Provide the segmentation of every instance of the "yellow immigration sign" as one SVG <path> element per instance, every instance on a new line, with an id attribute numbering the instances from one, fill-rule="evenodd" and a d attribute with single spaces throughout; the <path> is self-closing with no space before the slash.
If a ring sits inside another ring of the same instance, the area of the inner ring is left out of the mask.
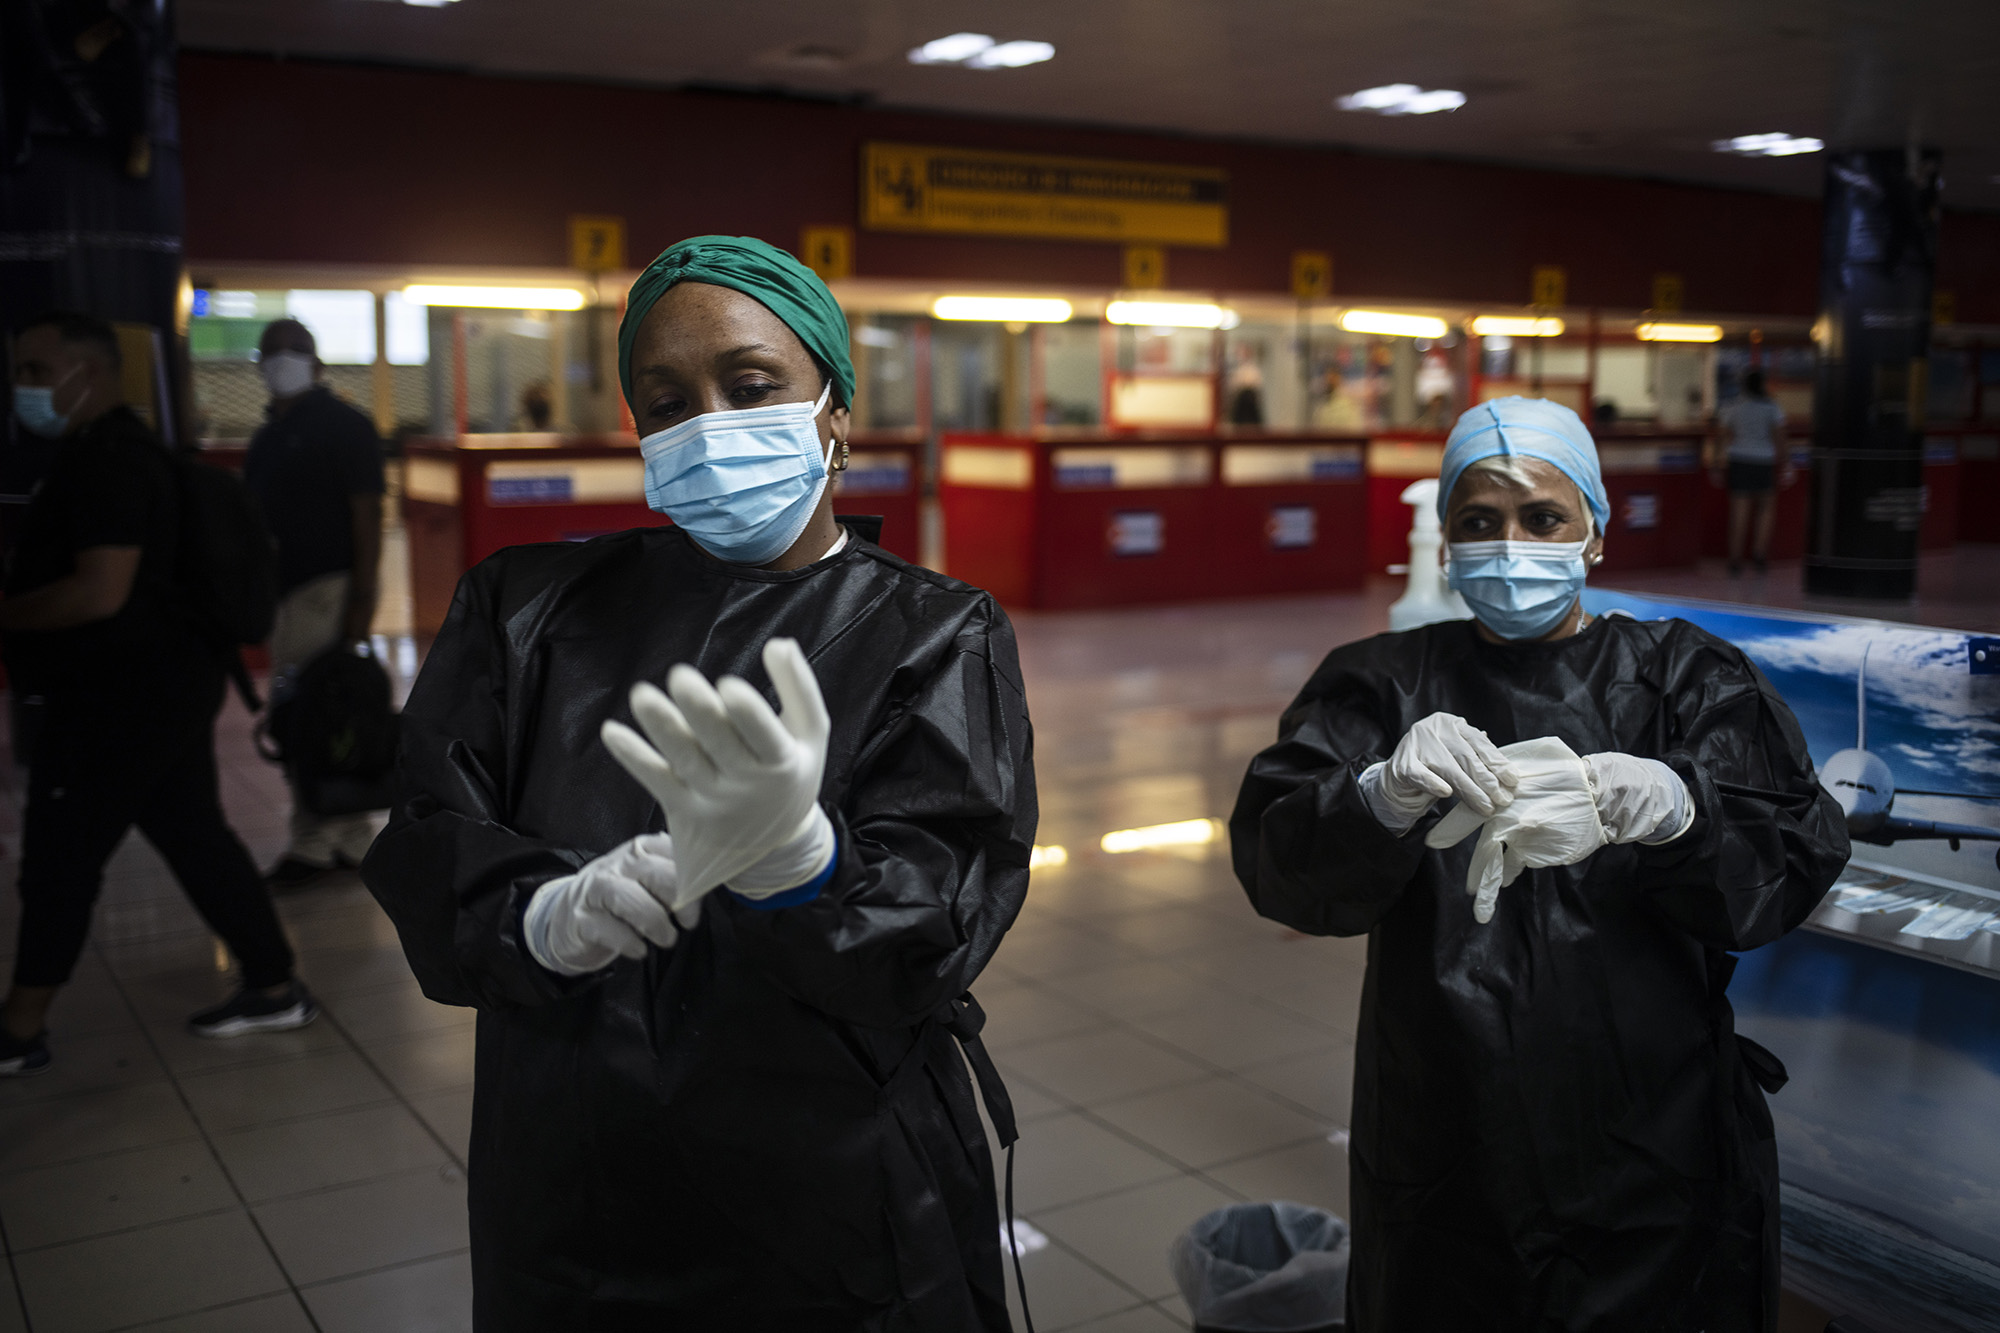
<path id="1" fill-rule="evenodd" d="M 862 222 L 869 229 L 1221 247 L 1227 243 L 1226 173 L 1217 169 L 888 143 L 868 143 L 863 151 Z"/>

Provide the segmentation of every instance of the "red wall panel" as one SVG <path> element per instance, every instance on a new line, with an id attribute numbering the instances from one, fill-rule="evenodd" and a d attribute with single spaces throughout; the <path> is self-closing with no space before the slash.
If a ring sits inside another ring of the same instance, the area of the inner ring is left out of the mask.
<path id="1" fill-rule="evenodd" d="M 1222 250 L 1172 249 L 1168 275 L 1175 288 L 1286 292 L 1293 249 L 1331 251 L 1336 293 L 1490 303 L 1523 303 L 1533 264 L 1566 265 L 1572 305 L 1646 306 L 1656 270 L 1682 273 L 1690 310 L 1809 315 L 1816 299 L 1818 203 L 1738 191 L 1462 163 L 872 109 L 763 97 L 666 91 L 214 54 L 187 54 L 180 65 L 188 251 L 196 260 L 564 267 L 570 213 L 624 215 L 635 263 L 690 233 L 754 234 L 793 247 L 803 225 L 855 221 L 860 144 L 876 138 L 1220 166 L 1230 173 L 1232 242 Z M 857 276 L 1118 285 L 1120 248 L 1093 243 L 859 233 Z M 2000 217 L 1955 214 L 1946 220 L 1939 284 L 1954 291 L 1961 320 L 2000 321 Z"/>

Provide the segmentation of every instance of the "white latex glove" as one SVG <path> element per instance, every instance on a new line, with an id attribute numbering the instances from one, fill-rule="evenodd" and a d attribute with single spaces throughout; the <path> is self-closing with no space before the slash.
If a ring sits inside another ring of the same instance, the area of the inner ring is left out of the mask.
<path id="1" fill-rule="evenodd" d="M 1476 829 L 1480 835 L 1468 872 L 1467 893 L 1474 897 L 1474 919 L 1482 924 L 1491 921 L 1499 889 L 1515 880 L 1524 868 L 1577 864 L 1607 844 L 1606 832 L 1599 818 L 1589 765 L 1560 739 L 1546 736 L 1501 748 L 1518 779 L 1511 803 L 1503 810 L 1484 816 L 1464 802 L 1444 816 L 1425 838 L 1431 848 L 1453 847 Z"/>
<path id="2" fill-rule="evenodd" d="M 1455 715 L 1439 712 L 1419 720 L 1399 743 L 1389 760 L 1369 766 L 1359 778 L 1364 799 L 1383 826 L 1400 835 L 1416 823 L 1437 800 L 1455 796 L 1483 816 L 1508 806 L 1518 779 L 1505 755 L 1486 734 Z"/>
<path id="3" fill-rule="evenodd" d="M 592 860 L 575 873 L 545 883 L 536 890 L 523 916 L 523 938 L 529 952 L 542 967 L 561 975 L 581 976 L 608 966 L 618 958 L 642 958 L 648 943 L 670 949 L 678 939 L 677 925 L 690 929 L 699 921 L 699 900 L 670 912 L 678 882 L 673 839 L 664 833 L 637 837 Z"/>
<path id="4" fill-rule="evenodd" d="M 831 724 L 813 671 L 795 640 L 775 637 L 766 643 L 762 655 L 783 709 L 775 714 L 756 689 L 740 678 L 726 675 L 712 686 L 693 666 L 679 664 L 669 673 L 667 694 L 644 682 L 632 688 L 631 707 L 645 737 L 615 721 L 604 722 L 601 738 L 616 760 L 656 798 L 665 813 L 680 872 L 676 904 L 686 903 L 725 883 L 748 898 L 769 896 L 811 881 L 833 861 L 834 834 L 818 800 Z"/>
<path id="5" fill-rule="evenodd" d="M 1665 763 L 1615 752 L 1602 752 L 1584 757 L 1593 777 L 1599 817 L 1610 843 L 1664 844 L 1682 836 L 1693 823 L 1694 805 L 1684 781 Z"/>

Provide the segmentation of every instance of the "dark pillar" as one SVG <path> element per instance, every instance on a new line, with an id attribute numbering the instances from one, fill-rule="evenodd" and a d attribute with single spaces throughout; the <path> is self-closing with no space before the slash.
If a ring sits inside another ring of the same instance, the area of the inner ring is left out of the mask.
<path id="1" fill-rule="evenodd" d="M 172 0 L 129 5 L 109 0 L 0 0 L 0 324 L 6 334 L 31 315 L 56 306 L 155 329 L 167 361 L 168 410 L 161 434 L 175 440 L 185 381 L 180 312 L 183 212 Z M 0 427 L 0 493 L 33 484 L 35 441 L 15 429 L 10 412 Z"/>
<path id="2" fill-rule="evenodd" d="M 1827 153 L 1820 312 L 1815 334 L 1819 349 L 1813 420 L 1813 457 L 1805 575 L 1809 593 L 1904 600 L 1914 594 L 1919 534 L 1924 502 L 1922 451 L 1933 277 L 1938 233 L 1939 157 L 1935 150 L 1837 150 Z"/>

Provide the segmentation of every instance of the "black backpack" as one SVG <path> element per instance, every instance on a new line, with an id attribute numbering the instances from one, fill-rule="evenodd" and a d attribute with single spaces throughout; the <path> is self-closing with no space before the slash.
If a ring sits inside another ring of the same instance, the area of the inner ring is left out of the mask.
<path id="1" fill-rule="evenodd" d="M 263 643 L 271 634 L 276 618 L 278 569 L 276 545 L 246 485 L 233 473 L 182 455 L 174 460 L 182 511 L 179 574 L 202 636 L 231 663 L 231 674 L 251 711 L 261 707 L 241 659 L 241 647 Z"/>
<path id="2" fill-rule="evenodd" d="M 259 730 L 259 745 L 266 758 L 284 763 L 300 803 L 313 814 L 328 816 L 381 809 L 391 805 L 399 732 L 388 675 L 374 658 L 340 643 L 311 659 L 293 679 L 279 686 Z"/>

